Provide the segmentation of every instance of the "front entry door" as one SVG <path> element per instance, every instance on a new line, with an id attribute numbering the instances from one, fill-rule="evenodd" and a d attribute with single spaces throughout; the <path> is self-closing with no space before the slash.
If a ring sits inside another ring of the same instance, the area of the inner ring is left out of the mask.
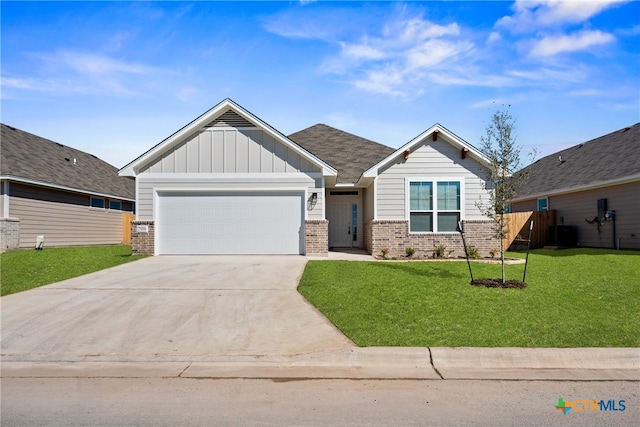
<path id="1" fill-rule="evenodd" d="M 359 210 L 358 195 L 348 194 L 343 194 L 347 192 L 332 191 L 328 200 L 327 213 L 327 218 L 329 222 L 329 247 L 359 247 L 361 239 L 359 226 L 359 218 L 360 214 Z"/>

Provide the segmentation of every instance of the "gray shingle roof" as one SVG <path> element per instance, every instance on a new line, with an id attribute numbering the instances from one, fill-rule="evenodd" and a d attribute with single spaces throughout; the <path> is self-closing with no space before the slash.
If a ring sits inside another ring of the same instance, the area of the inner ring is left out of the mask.
<path id="1" fill-rule="evenodd" d="M 574 146 L 542 158 L 524 169 L 529 171 L 529 178 L 521 187 L 518 198 L 529 196 L 539 196 L 559 190 L 594 185 L 604 182 L 640 174 L 640 122 L 634 125 Z"/>
<path id="2" fill-rule="evenodd" d="M 4 176 L 27 179 L 46 184 L 66 187 L 91 193 L 114 196 L 127 199 L 135 199 L 135 182 L 131 179 L 118 176 L 118 169 L 90 154 L 3 124 L 1 124 L 0 155 L 0 174 Z"/>
<path id="3" fill-rule="evenodd" d="M 338 170 L 337 183 L 356 183 L 364 171 L 395 151 L 393 148 L 354 135 L 323 124 L 318 124 L 287 136 L 305 149 L 329 164 Z"/>

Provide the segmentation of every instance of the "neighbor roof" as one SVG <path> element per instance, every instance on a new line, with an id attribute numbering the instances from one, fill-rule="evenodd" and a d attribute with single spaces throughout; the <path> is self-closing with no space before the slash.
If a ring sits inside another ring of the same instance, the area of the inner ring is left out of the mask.
<path id="1" fill-rule="evenodd" d="M 130 179 L 118 176 L 117 168 L 90 154 L 3 124 L 1 124 L 1 149 L 0 174 L 3 179 L 9 179 L 41 185 L 51 186 L 105 196 L 109 196 L 135 201 L 135 182 Z"/>
<path id="2" fill-rule="evenodd" d="M 337 184 L 353 184 L 357 182 L 364 171 L 395 151 L 393 148 L 375 142 L 323 124 L 317 124 L 290 135 L 288 138 L 331 165 L 338 170 Z"/>
<path id="3" fill-rule="evenodd" d="M 636 180 L 640 180 L 640 123 L 571 147 L 540 159 L 523 170 L 529 172 L 529 177 L 521 186 L 518 197 L 514 201 L 557 194 L 594 187 Z"/>

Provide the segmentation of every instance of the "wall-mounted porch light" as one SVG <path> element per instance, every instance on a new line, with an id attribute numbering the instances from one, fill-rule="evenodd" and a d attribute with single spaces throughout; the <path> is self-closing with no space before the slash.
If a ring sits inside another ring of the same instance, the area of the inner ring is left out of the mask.
<path id="1" fill-rule="evenodd" d="M 308 210 L 312 210 L 316 205 L 317 204 L 318 194 L 317 192 L 312 192 L 307 201 L 307 208 Z"/>

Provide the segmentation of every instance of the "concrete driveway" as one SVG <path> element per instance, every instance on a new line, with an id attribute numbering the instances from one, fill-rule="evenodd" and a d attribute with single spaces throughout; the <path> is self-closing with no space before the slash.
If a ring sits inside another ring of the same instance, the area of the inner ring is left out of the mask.
<path id="1" fill-rule="evenodd" d="M 350 348 L 354 345 L 295 290 L 307 260 L 300 256 L 164 256 L 152 257 L 110 269 L 2 298 L 2 327 L 1 350 L 3 362 L 75 362 L 205 361 L 220 357 L 300 355 L 314 352 Z"/>

